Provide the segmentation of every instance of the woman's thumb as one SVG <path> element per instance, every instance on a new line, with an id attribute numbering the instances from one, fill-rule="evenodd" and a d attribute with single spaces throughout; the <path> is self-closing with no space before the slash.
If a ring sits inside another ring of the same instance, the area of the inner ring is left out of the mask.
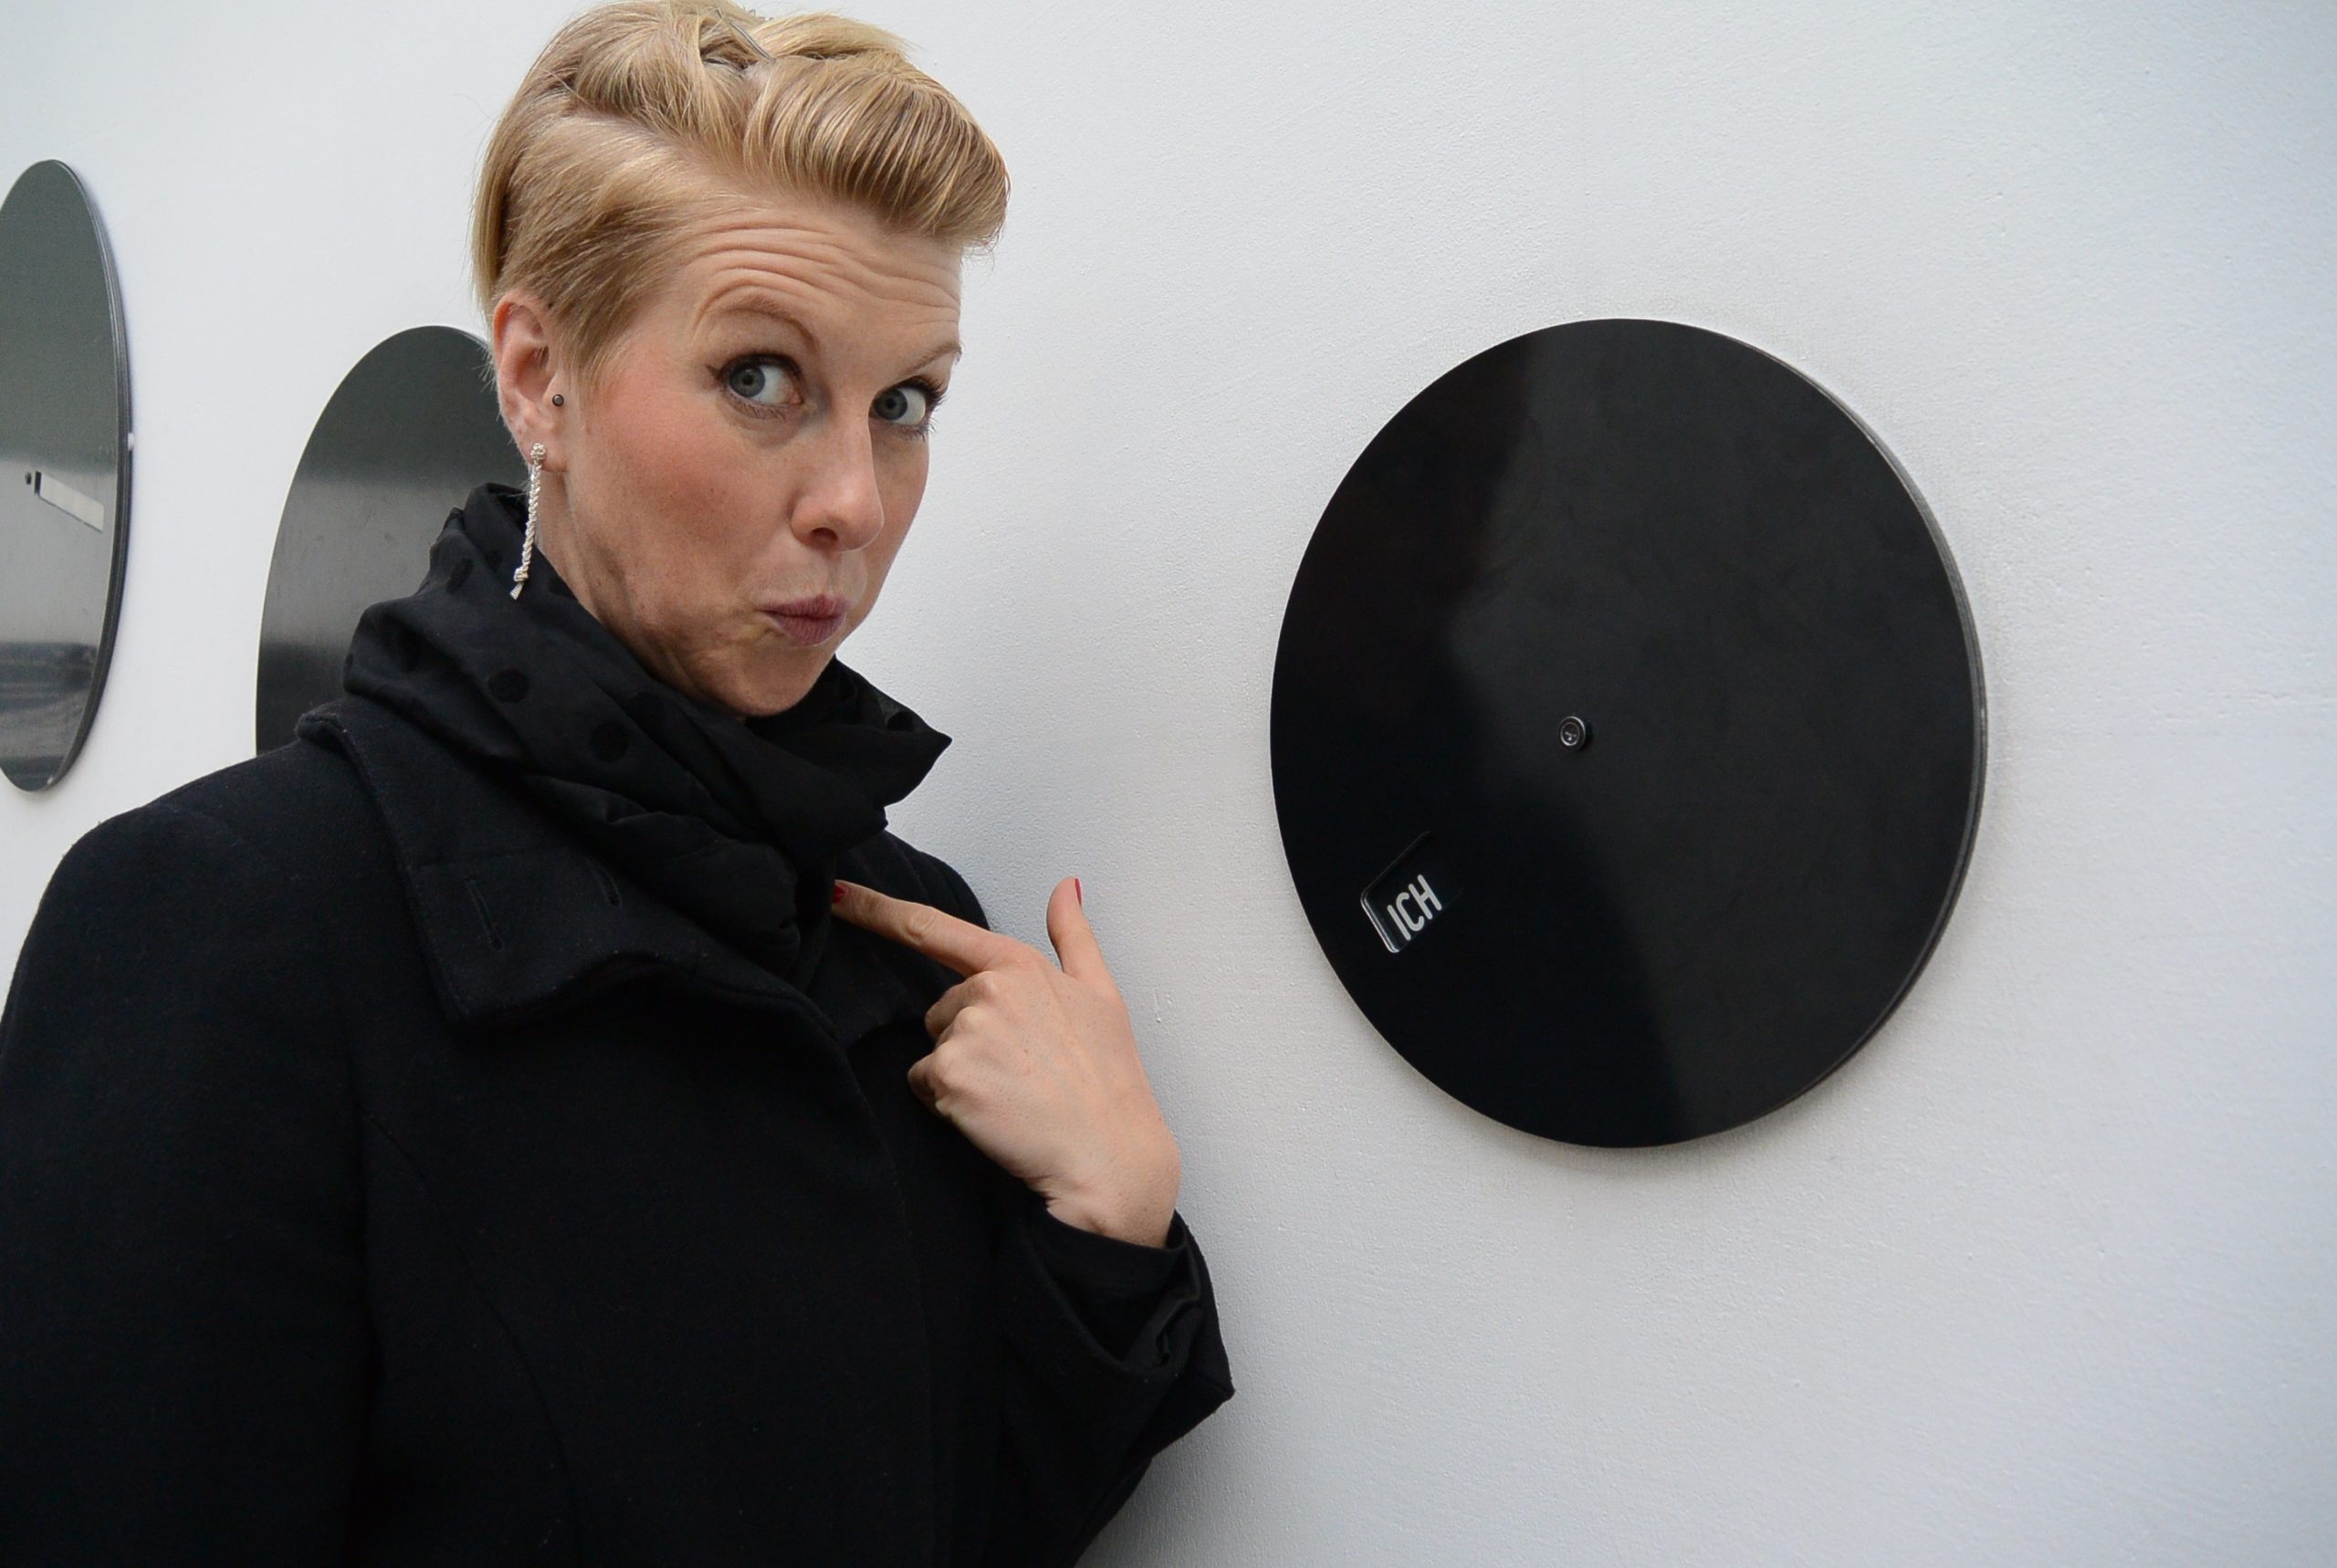
<path id="1" fill-rule="evenodd" d="M 1072 876 L 1058 883 L 1049 902 L 1046 921 L 1048 932 L 1064 974 L 1085 981 L 1110 984 L 1110 975 L 1084 908 L 1084 892 L 1077 878 Z"/>

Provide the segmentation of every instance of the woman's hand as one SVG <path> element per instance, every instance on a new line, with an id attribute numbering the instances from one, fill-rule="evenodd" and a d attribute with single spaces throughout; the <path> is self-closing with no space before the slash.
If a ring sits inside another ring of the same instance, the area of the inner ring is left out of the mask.
<path id="1" fill-rule="evenodd" d="M 956 1125 L 985 1155 L 1041 1194 L 1055 1218 L 1081 1228 L 1148 1246 L 1165 1246 L 1180 1179 L 1179 1155 L 1144 1074 L 1129 1018 L 1085 915 L 1076 879 L 1066 878 L 1053 890 L 1045 923 L 1062 967 L 1031 946 L 923 904 L 897 899 L 856 883 L 837 882 L 835 915 L 926 955 L 966 977 L 937 999 L 925 1019 L 936 1047 L 907 1071 L 913 1093 Z"/>

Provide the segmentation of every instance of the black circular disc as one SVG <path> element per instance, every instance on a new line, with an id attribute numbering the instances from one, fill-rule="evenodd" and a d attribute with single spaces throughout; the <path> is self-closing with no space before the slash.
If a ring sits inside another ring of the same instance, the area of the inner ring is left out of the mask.
<path id="1" fill-rule="evenodd" d="M 1672 1143 L 1747 1123 L 1805 1092 L 1860 1048 L 1906 992 L 1948 915 L 1969 852 L 1980 799 L 1985 719 L 1976 650 L 1959 582 L 1935 528 L 1893 464 L 1855 418 L 1793 369 L 1732 338 L 1672 322 L 1595 319 L 1529 333 L 1476 355 L 1419 393 L 1372 440 L 1332 497 L 1295 575 L 1277 651 L 1270 723 L 1273 787 L 1284 849 L 1305 914 L 1336 973 L 1377 1030 L 1433 1083 L 1497 1121 L 1545 1136 L 1604 1147 Z"/>
<path id="2" fill-rule="evenodd" d="M 318 418 L 288 492 L 265 599 L 255 701 L 255 747 L 262 751 L 290 741 L 302 713 L 340 695 L 343 663 L 358 620 L 368 605 L 412 592 L 427 570 L 429 549 L 453 508 L 482 480 L 525 483 L 525 469 L 501 418 L 488 347 L 468 331 L 434 325 L 403 329 L 376 345 L 346 374 Z"/>
<path id="3" fill-rule="evenodd" d="M 92 725 L 109 671 L 127 561 L 132 437 L 125 332 L 118 280 L 107 237 L 89 193 L 70 167 L 44 160 L 26 169 L 0 202 L 0 772 L 22 790 L 37 791 L 55 785 L 74 763 Z"/>

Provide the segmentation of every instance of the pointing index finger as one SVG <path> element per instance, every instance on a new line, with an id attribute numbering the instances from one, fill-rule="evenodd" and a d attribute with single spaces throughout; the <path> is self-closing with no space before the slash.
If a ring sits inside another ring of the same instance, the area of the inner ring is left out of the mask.
<path id="1" fill-rule="evenodd" d="M 929 904 L 896 898 L 864 885 L 838 880 L 833 912 L 839 918 L 899 943 L 951 968 L 962 977 L 1043 956 L 1016 939 L 964 920 Z"/>

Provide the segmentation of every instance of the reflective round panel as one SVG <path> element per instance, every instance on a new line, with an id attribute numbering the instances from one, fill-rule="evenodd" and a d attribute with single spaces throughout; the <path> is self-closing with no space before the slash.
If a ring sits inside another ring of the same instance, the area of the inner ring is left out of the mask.
<path id="1" fill-rule="evenodd" d="M 47 160 L 26 169 L 0 204 L 0 769 L 21 789 L 41 790 L 59 779 L 77 757 L 93 718 L 110 661 L 128 539 L 131 432 L 127 361 L 119 292 L 109 247 L 89 196 L 67 165 Z"/>
<path id="2" fill-rule="evenodd" d="M 1956 575 L 1929 517 L 1890 459 L 1855 419 L 1791 368 L 1731 338 L 1671 322 L 1598 319 L 1536 331 L 1476 355 L 1415 396 L 1368 444 L 1330 500 L 1294 581 L 1277 655 L 1270 720 L 1274 794 L 1286 853 L 1305 913 L 1334 969 L 1373 1026 L 1428 1079 L 1489 1116 L 1539 1135 L 1607 1147 L 1672 1143 L 1747 1123 L 1803 1092 L 1855 1051 L 1899 1002 L 1934 946 L 1963 874 L 1980 802 L 1984 712 L 1975 649 Z"/>
<path id="3" fill-rule="evenodd" d="M 526 471 L 499 417 L 487 350 L 477 337 L 451 328 L 433 326 L 400 331 L 371 350 L 341 381 L 312 432 L 287 497 L 265 602 L 256 706 L 256 744 L 262 751 L 291 740 L 300 714 L 340 695 L 342 664 L 358 619 L 368 604 L 413 592 L 426 572 L 428 551 L 450 512 L 482 481 L 524 484 Z"/>

